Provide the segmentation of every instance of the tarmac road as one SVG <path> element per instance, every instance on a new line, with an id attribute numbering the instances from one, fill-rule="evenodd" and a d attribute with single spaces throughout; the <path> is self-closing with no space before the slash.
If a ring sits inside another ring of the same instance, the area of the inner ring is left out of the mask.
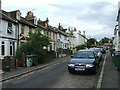
<path id="1" fill-rule="evenodd" d="M 91 74 L 69 74 L 67 68 L 67 64 L 68 62 L 67 61 L 50 67 L 47 67 L 41 70 L 36 71 L 32 73 L 32 72 L 28 74 L 16 78 L 8 81 L 4 83 L 3 84 L 3 88 L 92 88 L 94 87 L 94 83 L 96 79 L 98 76 L 98 74 L 95 75 Z"/>

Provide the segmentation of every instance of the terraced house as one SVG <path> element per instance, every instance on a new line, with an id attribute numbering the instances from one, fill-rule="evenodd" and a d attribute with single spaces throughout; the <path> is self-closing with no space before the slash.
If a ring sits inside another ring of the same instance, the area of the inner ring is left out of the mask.
<path id="1" fill-rule="evenodd" d="M 68 36 L 66 30 L 68 29 L 64 29 L 62 25 L 59 23 L 57 33 L 57 49 L 58 57 L 61 57 L 66 56 L 67 53 L 67 49 L 69 49 L 69 45 Z"/>
<path id="2" fill-rule="evenodd" d="M 21 16 L 21 12 L 18 10 L 7 12 L 3 10 L 2 9 L 1 16 L 2 14 L 2 18 L 0 18 L 0 51 L 0 58 L 3 58 L 5 56 L 14 56 L 16 52 L 17 47 L 19 47 L 22 43 L 26 42 L 28 37 L 29 37 L 29 32 L 31 31 L 33 32 L 37 29 L 35 28 L 39 28 L 42 34 L 48 36 L 48 37 L 50 44 L 47 48 L 48 51 L 55 51 L 56 55 L 56 57 L 61 57 L 66 56 L 69 52 L 69 50 L 73 50 L 75 47 L 76 46 L 80 44 L 84 44 L 86 41 L 87 39 L 84 34 L 83 36 L 82 34 L 77 32 L 77 36 L 75 33 L 76 32 L 72 32 L 73 36 L 69 31 L 69 35 L 67 31 L 68 29 L 63 28 L 63 26 L 59 23 L 58 27 L 51 26 L 49 23 L 49 19 L 47 18 L 43 22 L 39 17 L 39 20 L 38 21 L 36 16 L 34 16 L 34 13 L 30 11 L 28 12 L 27 13 L 25 17 L 23 17 Z"/>
<path id="3" fill-rule="evenodd" d="M 116 21 L 118 22 L 118 25 L 116 25 L 114 30 L 114 34 L 113 47 L 114 49 L 115 47 L 116 51 L 120 51 L 120 1 L 118 4 L 118 13 Z"/>
<path id="4" fill-rule="evenodd" d="M 2 17 L 0 19 L 0 27 L 1 25 L 0 30 L 0 58 L 3 58 L 5 56 L 11 56 L 15 55 L 15 51 L 17 47 L 18 36 L 17 38 L 18 26 L 17 28 L 18 24 L 17 20 L 13 20 L 15 19 L 11 18 L 10 13 L 3 10 L 1 11 L 3 12 L 0 12 Z M 17 19 L 19 19 L 18 17 Z"/>
<path id="5" fill-rule="evenodd" d="M 3 11 L 2 9 L 2 18 L 0 20 L 1 27 L 0 31 L 1 29 L 0 34 L 0 46 L 1 44 L 0 50 L 1 50 L 0 54 L 0 58 L 3 58 L 5 56 L 14 56 L 16 51 L 17 47 L 21 45 L 21 43 L 27 42 L 26 41 L 27 37 L 29 37 L 29 31 L 34 30 L 36 27 L 36 25 L 31 23 L 25 19 L 25 18 L 21 16 L 21 12 L 18 10 L 13 11 L 9 12 Z"/>
<path id="6" fill-rule="evenodd" d="M 47 30 L 43 29 L 45 30 L 42 30 L 42 34 L 47 35 L 49 40 L 50 44 L 48 47 L 48 51 L 56 51 L 56 33 L 57 29 L 54 27 L 50 25 L 49 24 L 49 19 L 47 17 L 46 20 L 43 21 L 39 19 L 38 21 L 38 25 L 40 25 L 41 27 L 41 24 L 43 28 L 44 26 L 46 29 Z"/>

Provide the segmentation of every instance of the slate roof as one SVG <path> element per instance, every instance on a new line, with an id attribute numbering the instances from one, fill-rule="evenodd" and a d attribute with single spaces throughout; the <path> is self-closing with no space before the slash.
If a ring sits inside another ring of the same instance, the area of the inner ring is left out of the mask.
<path id="1" fill-rule="evenodd" d="M 1 18 L 5 20 L 10 21 L 14 23 L 17 23 L 16 20 L 15 20 L 9 16 L 9 13 L 3 10 L 0 12 L 1 16 Z"/>
<path id="2" fill-rule="evenodd" d="M 3 10 L 1 11 L 3 12 L 0 12 L 2 15 L 1 14 L 2 19 L 10 21 L 14 23 L 21 23 L 32 27 L 36 27 L 36 25 L 31 23 L 25 19 L 25 18 L 21 16 L 19 21 L 18 19 L 17 21 L 16 16 L 16 12 L 20 11 L 19 10 L 11 11 L 12 12 L 7 12 Z"/>

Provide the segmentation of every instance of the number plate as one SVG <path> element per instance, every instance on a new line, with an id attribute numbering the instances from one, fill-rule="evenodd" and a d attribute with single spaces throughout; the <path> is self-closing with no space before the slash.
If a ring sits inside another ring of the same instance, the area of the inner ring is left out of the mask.
<path id="1" fill-rule="evenodd" d="M 82 66 L 75 68 L 75 71 L 84 71 L 85 70 L 85 66 Z"/>

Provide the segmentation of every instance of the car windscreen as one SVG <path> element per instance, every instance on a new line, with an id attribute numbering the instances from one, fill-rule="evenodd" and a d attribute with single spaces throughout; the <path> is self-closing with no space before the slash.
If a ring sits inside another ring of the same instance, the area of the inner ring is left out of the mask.
<path id="1" fill-rule="evenodd" d="M 78 51 L 74 56 L 74 58 L 86 58 L 93 59 L 94 57 L 94 55 L 92 51 Z"/>
<path id="2" fill-rule="evenodd" d="M 115 51 L 115 53 L 114 51 L 115 55 L 120 55 L 120 51 Z"/>
<path id="3" fill-rule="evenodd" d="M 96 54 L 97 53 L 101 52 L 101 49 L 99 48 L 90 48 L 90 50 L 94 50 Z"/>
<path id="4" fill-rule="evenodd" d="M 98 53 L 102 51 L 99 49 L 94 49 L 96 53 Z"/>

